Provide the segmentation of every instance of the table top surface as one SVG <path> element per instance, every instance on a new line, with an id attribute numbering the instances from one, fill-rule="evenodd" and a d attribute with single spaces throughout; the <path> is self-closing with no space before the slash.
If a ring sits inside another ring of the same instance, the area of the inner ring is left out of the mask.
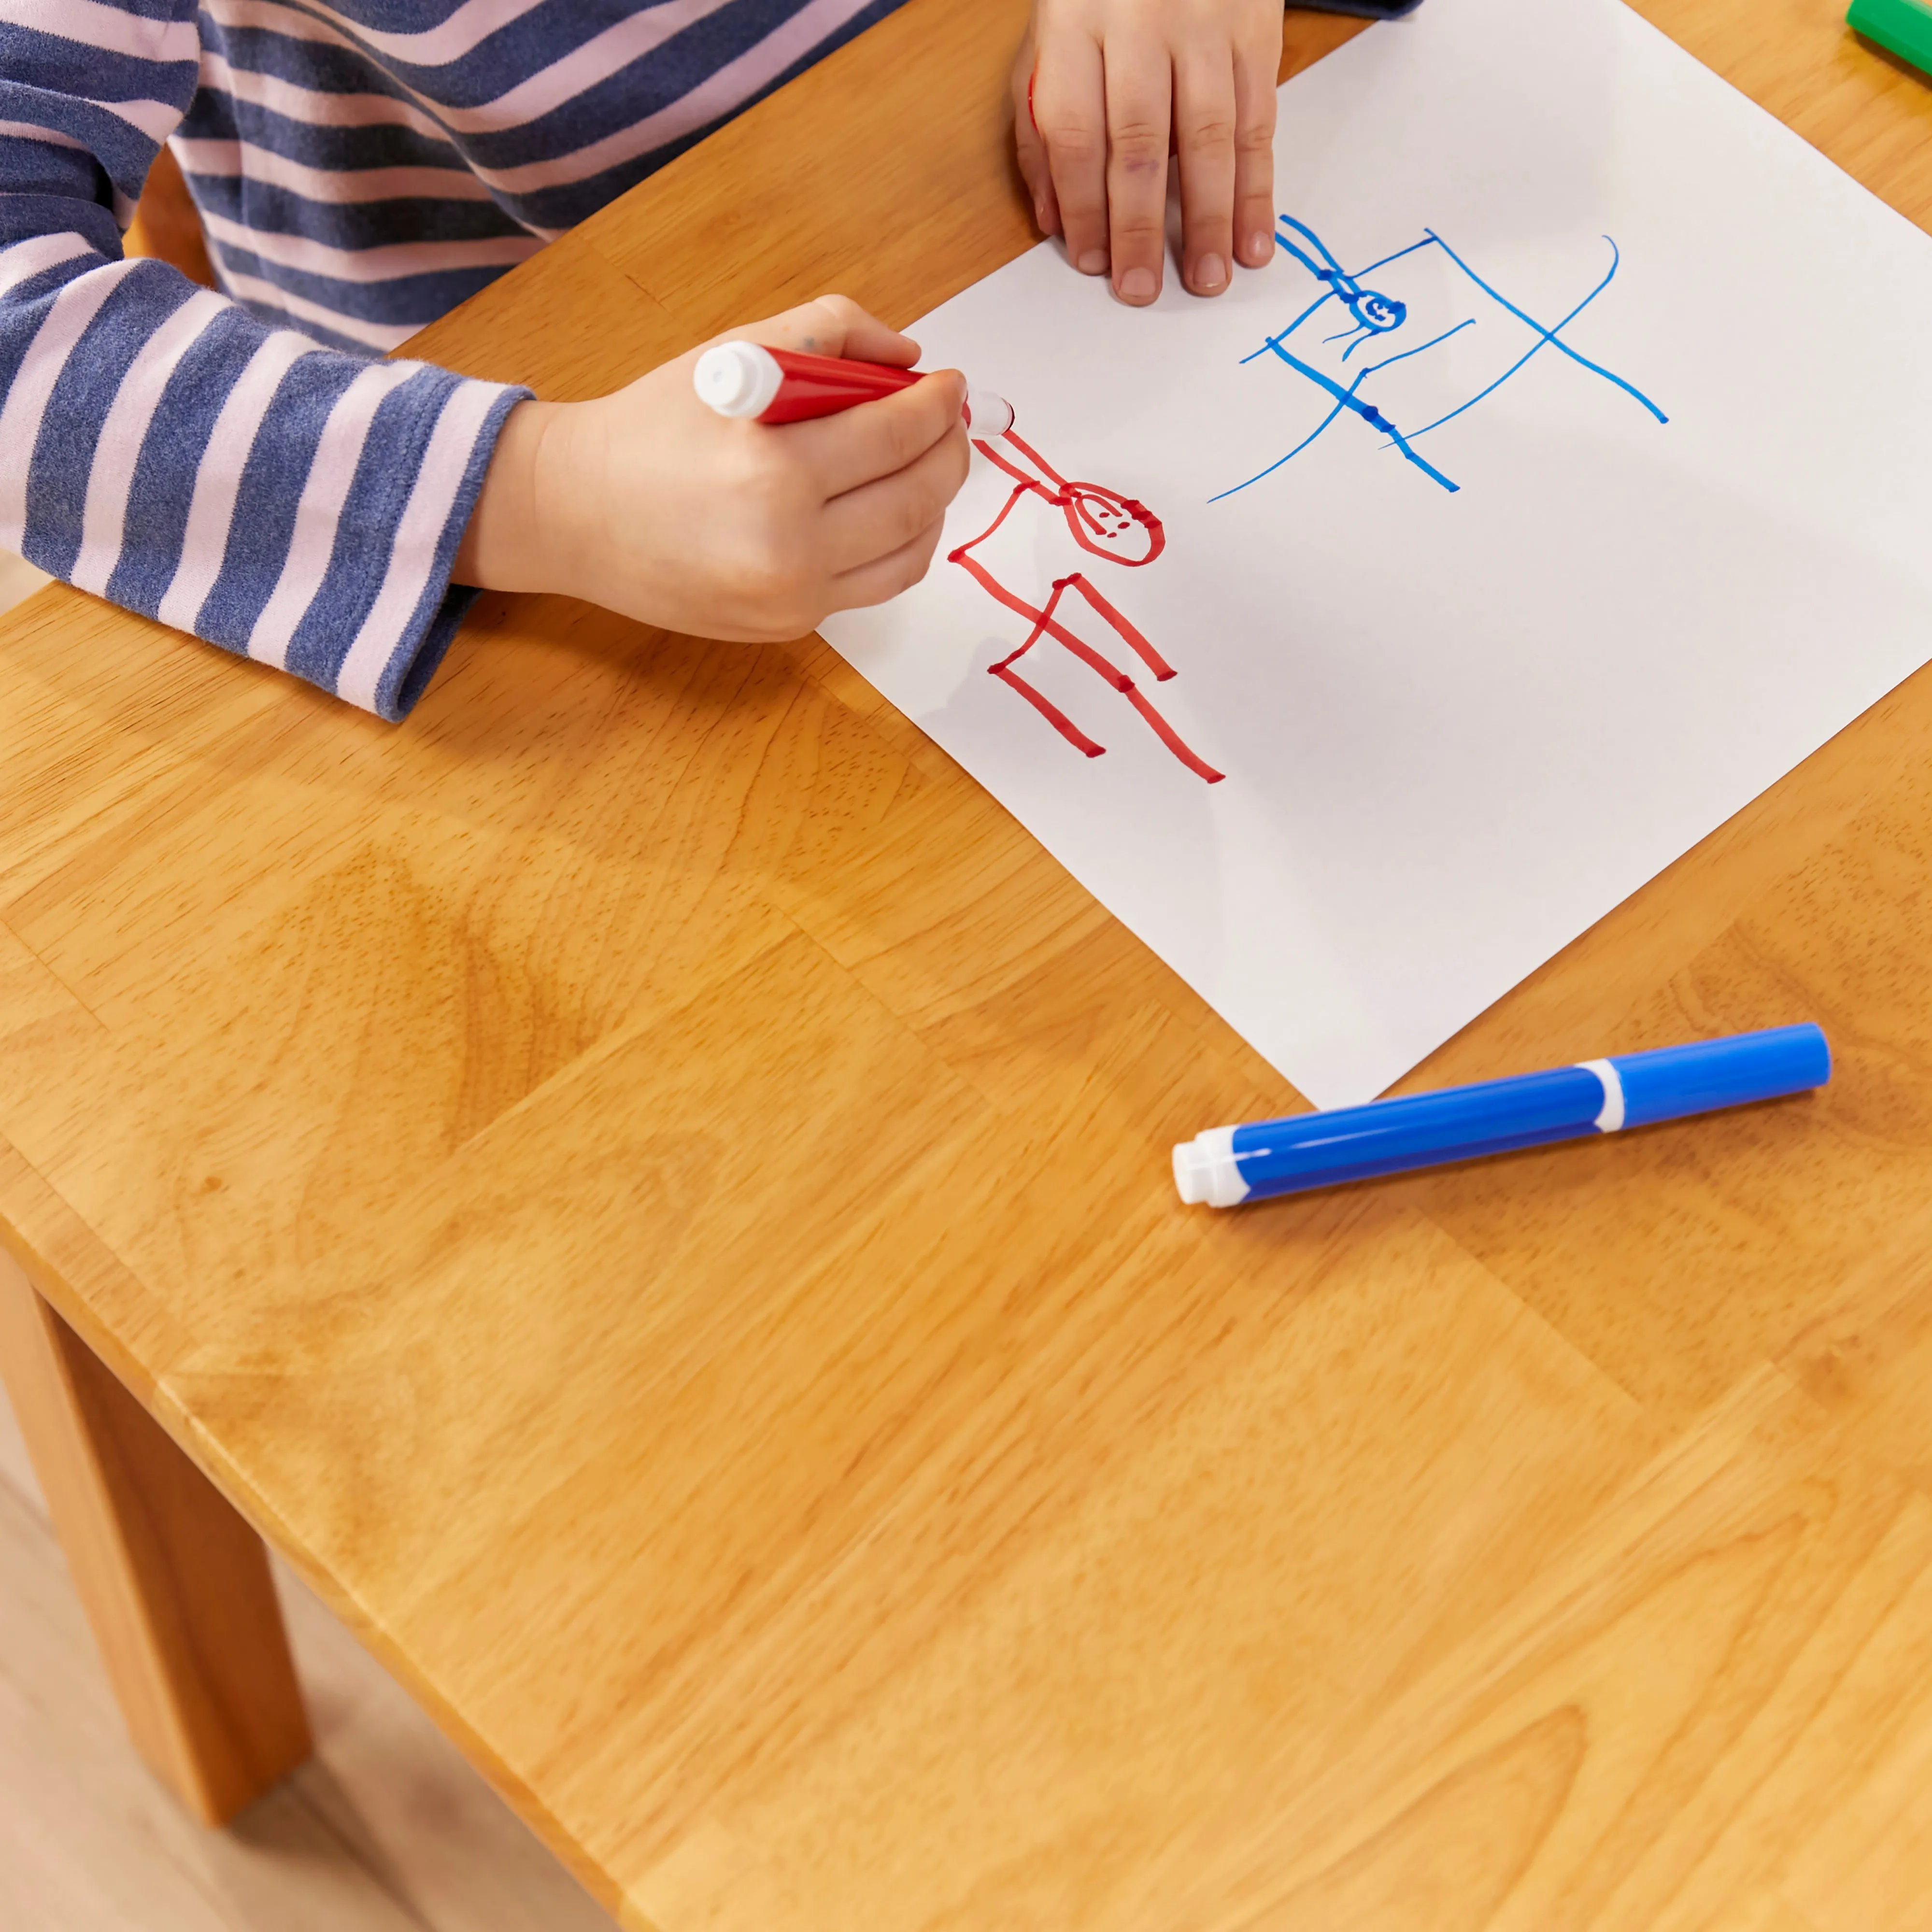
<path id="1" fill-rule="evenodd" d="M 1418 1084 L 1814 1016 L 1835 1042 L 1838 1076 L 1820 1096 L 1637 1137 L 1218 1217 L 1174 1202 L 1166 1150 L 1206 1123 L 1291 1105 L 1285 1084 L 979 789 L 819 643 L 758 650 L 661 635 L 568 600 L 485 598 L 414 718 L 400 728 L 61 589 L 0 626 L 0 1230 L 37 1282 L 629 1924 L 676 1932 L 964 1928 L 1904 1927 L 1932 1891 L 1932 671 L 1920 674 L 1439 1052 Z M 603 392 L 716 328 L 836 286 L 904 322 L 1029 245 L 1000 102 L 1021 0 L 917 0 L 431 330 L 412 350 L 562 398 Z M 1643 0 L 1656 22 L 1912 218 L 1932 226 L 1932 88 L 1846 35 L 1834 0 Z M 1352 28 L 1291 16 L 1291 62 L 1312 59 Z"/>

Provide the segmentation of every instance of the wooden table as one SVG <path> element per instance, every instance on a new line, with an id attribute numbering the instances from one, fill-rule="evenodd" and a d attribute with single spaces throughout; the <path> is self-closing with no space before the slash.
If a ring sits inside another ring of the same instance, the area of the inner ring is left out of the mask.
<path id="1" fill-rule="evenodd" d="M 223 1816 L 307 1748 L 254 1526 L 286 1552 L 628 1925 L 668 1932 L 896 1932 L 896 1928 L 1670 1928 L 1873 1932 L 1927 1924 L 1932 1851 L 1932 672 L 1910 682 L 1434 1057 L 1424 1082 L 1815 1016 L 1840 1069 L 1822 1096 L 1626 1140 L 1218 1218 L 1174 1203 L 1166 1148 L 1207 1122 L 1289 1106 L 1283 1084 L 980 790 L 818 644 L 758 650 L 656 634 L 568 601 L 488 599 L 414 718 L 400 730 L 74 594 L 48 592 L 0 630 L 0 1191 L 10 1376 L 138 1742 L 193 1803 Z M 422 352 L 562 398 L 601 392 L 720 326 L 836 286 L 904 321 L 1028 244 L 998 103 L 1020 0 L 920 0 L 428 332 Z M 1912 216 L 1932 218 L 1932 90 L 1844 36 L 1835 0 L 1645 0 L 1658 22 Z M 1296 19 L 1297 60 L 1348 30 Z"/>

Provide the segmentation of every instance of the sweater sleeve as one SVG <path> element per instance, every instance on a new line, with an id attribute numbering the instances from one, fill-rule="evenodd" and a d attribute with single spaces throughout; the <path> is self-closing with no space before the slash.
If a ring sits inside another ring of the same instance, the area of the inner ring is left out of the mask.
<path id="1" fill-rule="evenodd" d="M 504 418 L 528 394 L 408 361 L 368 362 L 263 322 L 159 262 L 123 259 L 121 236 L 154 157 L 194 98 L 200 56 L 194 0 L 0 0 L 0 540 L 52 575 L 220 646 L 287 670 L 386 718 L 400 718 L 421 694 L 475 592 L 450 584 L 453 562 Z"/>

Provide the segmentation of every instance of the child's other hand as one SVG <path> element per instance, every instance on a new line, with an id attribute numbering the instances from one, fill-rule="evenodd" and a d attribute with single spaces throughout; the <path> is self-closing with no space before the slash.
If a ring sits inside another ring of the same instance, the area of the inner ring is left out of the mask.
<path id="1" fill-rule="evenodd" d="M 780 426 L 723 418 L 698 400 L 692 386 L 697 348 L 611 395 L 582 404 L 519 404 L 508 418 L 454 568 L 455 581 L 491 589 L 565 592 L 668 630 L 735 641 L 783 640 L 808 634 L 831 611 L 885 602 L 923 577 L 937 547 L 945 509 L 966 477 L 970 452 L 962 417 L 965 385 L 957 372 L 940 372 L 896 394 L 829 417 Z M 918 348 L 842 296 L 830 296 L 724 338 L 909 367 Z"/>
<path id="2" fill-rule="evenodd" d="M 1184 229 L 1184 281 L 1195 294 L 1214 295 L 1229 285 L 1232 261 L 1263 266 L 1273 256 L 1273 137 L 1282 32 L 1282 0 L 1036 0 L 1012 74 L 1018 157 L 1043 233 L 1064 234 L 1070 260 L 1084 274 L 1108 272 L 1121 300 L 1144 305 L 1158 295 L 1163 268 L 1168 160 L 1171 147 L 1179 156 Z"/>

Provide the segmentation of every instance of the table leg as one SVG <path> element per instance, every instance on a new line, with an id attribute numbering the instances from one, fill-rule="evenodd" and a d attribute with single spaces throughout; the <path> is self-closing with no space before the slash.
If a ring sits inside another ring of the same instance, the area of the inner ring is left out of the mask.
<path id="1" fill-rule="evenodd" d="M 309 1756 L 312 1744 L 263 1544 L 172 1440 L 44 1300 L 11 1259 L 0 1253 L 0 1368 L 133 1742 L 148 1764 L 191 1811 L 209 1825 L 222 1824 Z"/>

